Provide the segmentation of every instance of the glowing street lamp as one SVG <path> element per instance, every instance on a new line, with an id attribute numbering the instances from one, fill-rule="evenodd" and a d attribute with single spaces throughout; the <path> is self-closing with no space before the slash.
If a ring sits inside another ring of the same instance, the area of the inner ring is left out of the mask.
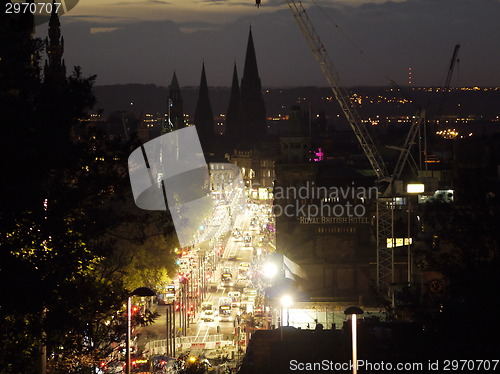
<path id="1" fill-rule="evenodd" d="M 357 374 L 357 367 L 358 369 L 357 361 L 357 318 L 356 316 L 364 313 L 362 309 L 356 306 L 352 306 L 347 308 L 344 312 L 347 315 L 351 315 L 352 331 L 352 356 L 353 370 L 353 374 Z"/>
<path id="2" fill-rule="evenodd" d="M 419 194 L 424 193 L 425 189 L 425 185 L 421 183 L 408 183 L 407 186 L 407 190 L 408 198 L 407 203 L 408 207 L 407 212 L 408 210 L 407 224 L 408 228 L 407 238 L 408 242 L 407 247 L 407 281 L 409 286 L 411 285 L 412 275 L 412 265 L 411 242 L 411 208 L 410 199 L 411 195 Z"/>
<path id="3" fill-rule="evenodd" d="M 265 277 L 271 279 L 275 277 L 278 273 L 278 269 L 276 265 L 273 263 L 267 263 L 263 265 L 262 271 Z"/>
<path id="4" fill-rule="evenodd" d="M 131 329 L 131 300 L 133 296 L 138 296 L 143 297 L 154 296 L 155 292 L 151 289 L 146 287 L 139 287 L 129 294 L 127 298 L 127 318 L 126 353 L 126 374 L 131 374 L 131 362 L 130 351 Z"/>

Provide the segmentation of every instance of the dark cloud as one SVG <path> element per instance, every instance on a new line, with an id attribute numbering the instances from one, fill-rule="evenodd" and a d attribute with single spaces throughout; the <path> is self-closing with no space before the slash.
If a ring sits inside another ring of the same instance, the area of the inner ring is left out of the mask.
<path id="1" fill-rule="evenodd" d="M 282 7 L 286 4 L 285 0 L 262 0 L 260 6 L 265 8 L 270 7 Z M 232 0 L 231 5 L 247 6 L 250 4 L 255 3 L 255 0 L 246 0 L 244 1 L 233 1 Z M 209 1 L 211 0 L 206 0 Z"/>
<path id="2" fill-rule="evenodd" d="M 144 0 L 142 1 L 141 1 L 140 5 L 168 5 L 172 4 L 171 2 L 162 0 Z M 111 3 L 109 5 L 125 6 L 132 5 L 137 6 L 139 2 L 135 1 L 121 1 L 117 2 Z"/>
<path id="3" fill-rule="evenodd" d="M 121 29 L 104 33 L 90 34 L 91 22 L 84 22 L 85 17 L 79 17 L 79 22 L 63 22 L 62 29 L 65 40 L 65 58 L 68 66 L 79 65 L 89 74 L 98 74 L 98 84 L 124 83 L 153 83 L 167 86 L 175 69 L 181 85 L 198 85 L 202 61 L 205 61 L 208 84 L 212 86 L 230 86 L 233 64 L 236 60 L 241 76 L 249 26 L 251 24 L 263 86 L 327 85 L 289 9 L 284 9 L 266 13 L 260 12 L 254 7 L 249 7 L 248 16 L 227 24 L 197 23 L 176 23 L 171 21 L 118 24 L 112 17 L 99 27 L 121 27 Z M 500 2 L 495 0 L 482 0 L 479 7 L 477 0 L 410 0 L 403 2 L 391 2 L 358 6 L 316 7 L 308 8 L 308 13 L 330 56 L 338 68 L 342 85 L 369 85 L 388 84 L 387 76 L 399 83 L 406 83 L 408 67 L 412 67 L 414 85 L 441 85 L 446 72 L 454 45 L 461 42 L 460 63 L 453 83 L 465 85 L 500 85 L 500 51 L 498 47 L 498 20 L 500 16 Z"/>
<path id="4" fill-rule="evenodd" d="M 228 4 L 230 0 L 201 0 L 200 2 L 202 3 L 217 4 Z"/>
<path id="5" fill-rule="evenodd" d="M 64 17 L 64 20 L 70 20 L 75 21 L 93 19 L 105 20 L 108 19 L 118 19 L 122 20 L 127 18 L 121 17 L 123 16 L 103 15 L 75 15 L 77 16 L 72 15 L 68 15 Z M 132 18 L 129 19 L 132 20 Z"/>

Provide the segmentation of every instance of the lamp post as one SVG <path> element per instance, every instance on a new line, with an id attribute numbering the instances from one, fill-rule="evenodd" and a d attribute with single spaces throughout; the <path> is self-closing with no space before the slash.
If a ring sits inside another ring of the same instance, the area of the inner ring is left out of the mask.
<path id="1" fill-rule="evenodd" d="M 126 341 L 126 374 L 131 374 L 131 362 L 130 351 L 131 329 L 131 300 L 133 296 L 142 296 L 140 297 L 154 296 L 155 292 L 151 289 L 146 287 L 139 287 L 129 294 L 127 298 L 127 318 Z"/>
<path id="2" fill-rule="evenodd" d="M 357 374 L 357 320 L 356 316 L 364 313 L 362 309 L 356 306 L 352 306 L 347 308 L 344 312 L 347 315 L 351 315 L 352 333 L 352 357 L 353 369 L 352 373 Z"/>
<path id="3" fill-rule="evenodd" d="M 407 186 L 407 195 L 408 193 L 407 202 L 408 209 L 407 224 L 407 228 L 408 232 L 407 239 L 408 240 L 407 245 L 407 278 L 408 286 L 411 286 L 412 276 L 412 264 L 411 241 L 411 222 L 410 224 L 411 216 L 411 203 L 410 199 L 412 195 L 424 193 L 425 189 L 425 185 L 421 183 L 408 183 Z"/>
<path id="4" fill-rule="evenodd" d="M 278 273 L 278 268 L 274 263 L 270 262 L 263 264 L 262 272 L 263 276 L 268 279 L 268 283 L 274 280 Z M 269 291 L 263 291 L 265 292 L 264 301 L 264 308 L 265 324 L 265 328 L 269 330 L 269 314 L 267 310 L 266 301 L 267 298 L 269 294 Z"/>

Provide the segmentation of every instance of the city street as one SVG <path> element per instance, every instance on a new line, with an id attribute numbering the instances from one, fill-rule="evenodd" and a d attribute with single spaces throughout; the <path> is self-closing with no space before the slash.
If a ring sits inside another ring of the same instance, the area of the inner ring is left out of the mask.
<path id="1" fill-rule="evenodd" d="M 190 253 L 183 254 L 181 258 L 193 258 L 197 261 L 186 261 L 190 267 L 181 266 L 179 277 L 173 281 L 176 286 L 176 303 L 180 301 L 175 314 L 175 328 L 176 356 L 185 351 L 208 357 L 228 356 L 237 358 L 238 354 L 237 345 L 238 335 L 240 339 L 241 354 L 245 349 L 245 323 L 258 307 L 259 274 L 257 264 L 264 254 L 269 252 L 273 245 L 272 241 L 273 233 L 268 225 L 271 205 L 262 204 L 249 204 L 234 219 L 233 229 L 225 234 L 225 240 L 217 237 L 191 249 Z M 167 305 L 158 304 L 156 311 L 160 316 L 152 325 L 140 328 L 138 332 L 138 349 L 151 356 L 166 353 L 167 322 Z M 228 218 L 215 213 L 213 218 L 204 227 L 204 232 L 212 232 L 222 225 L 226 226 Z M 190 283 L 185 304 L 193 315 L 186 318 L 186 308 L 182 306 L 182 283 L 183 277 Z M 208 318 L 203 309 L 210 308 L 214 311 Z M 229 299 L 229 311 L 221 311 Z M 203 286 L 207 292 L 202 291 Z"/>

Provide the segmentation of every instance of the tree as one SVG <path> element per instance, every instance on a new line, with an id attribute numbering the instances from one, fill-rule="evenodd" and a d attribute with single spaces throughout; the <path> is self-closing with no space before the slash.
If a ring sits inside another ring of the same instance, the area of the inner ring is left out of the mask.
<path id="1" fill-rule="evenodd" d="M 424 304 L 428 319 L 427 323 L 451 341 L 458 338 L 466 340 L 463 349 L 470 353 L 493 354 L 491 330 L 500 328 L 498 320 L 491 315 L 486 324 L 473 317 L 481 315 L 489 315 L 500 307 L 500 301 L 496 295 L 496 291 L 500 286 L 500 254 L 499 250 L 500 234 L 498 229 L 500 222 L 500 213 L 498 201 L 492 197 L 475 197 L 461 204 L 444 202 L 439 200 L 429 203 L 425 207 L 423 218 L 424 232 L 427 240 L 420 244 L 418 253 L 419 265 L 424 272 L 438 274 L 425 285 Z"/>
<path id="2" fill-rule="evenodd" d="M 0 207 L 0 283 L 3 287 L 0 303 L 0 373 L 33 373 L 37 371 L 41 346 L 46 348 L 51 373 L 91 372 L 92 366 L 107 355 L 112 341 L 120 342 L 123 306 L 138 267 L 145 271 L 139 282 L 148 280 L 151 262 L 145 247 L 168 253 L 172 234 L 171 223 L 161 226 L 160 222 L 169 223 L 165 212 L 154 217 L 161 229 L 153 235 L 154 221 L 146 221 L 132 208 L 126 161 L 129 154 L 138 144 L 124 143 L 111 139 L 97 128 L 82 125 L 79 120 L 96 100 L 91 91 L 96 77 L 84 77 L 77 66 L 72 75 L 55 87 L 42 80 L 39 65 L 41 42 L 20 26 L 19 19 L 0 14 L 2 35 L 0 70 L 1 123 L 7 124 L 0 142 L 0 150 L 7 182 L 0 185 L 0 193 L 6 198 Z M 138 257 L 130 243 L 128 253 L 135 255 L 118 264 L 111 261 L 119 257 L 122 243 L 115 239 L 120 228 L 137 227 L 134 241 L 140 236 L 143 247 Z M 154 315 L 148 314 L 140 322 L 150 323 Z M 166 272 L 159 266 L 156 277 Z"/>

